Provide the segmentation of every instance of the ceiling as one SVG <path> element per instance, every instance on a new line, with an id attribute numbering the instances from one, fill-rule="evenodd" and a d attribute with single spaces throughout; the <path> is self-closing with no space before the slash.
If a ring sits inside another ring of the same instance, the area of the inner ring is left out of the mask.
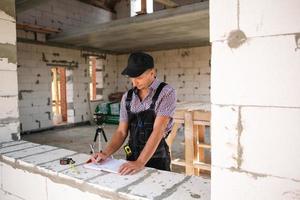
<path id="1" fill-rule="evenodd" d="M 126 53 L 138 50 L 158 50 L 189 47 L 200 46 L 209 44 L 209 12 L 208 8 L 209 4 L 206 0 L 206 2 L 198 3 L 159 11 L 149 14 L 128 18 L 120 19 L 105 23 L 76 28 L 76 29 L 66 31 L 50 37 L 50 41 L 53 42 L 71 45 L 78 47 L 90 47 L 99 49 L 105 51 L 117 53 Z"/>
<path id="2" fill-rule="evenodd" d="M 17 13 L 20 13 L 33 8 L 42 4 L 44 4 L 52 0 L 16 0 L 16 5 Z M 122 0 L 77 0 L 87 4 L 88 4 L 107 10 L 111 12 L 115 12 L 114 10 L 115 4 Z"/>

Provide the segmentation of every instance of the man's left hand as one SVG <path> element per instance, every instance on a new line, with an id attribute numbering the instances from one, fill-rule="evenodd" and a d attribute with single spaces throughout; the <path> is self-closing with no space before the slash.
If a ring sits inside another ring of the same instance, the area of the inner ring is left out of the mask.
<path id="1" fill-rule="evenodd" d="M 119 173 L 122 175 L 134 174 L 140 171 L 144 168 L 144 164 L 141 162 L 137 160 L 135 161 L 129 161 L 125 163 L 122 165 L 121 166 L 119 170 Z"/>

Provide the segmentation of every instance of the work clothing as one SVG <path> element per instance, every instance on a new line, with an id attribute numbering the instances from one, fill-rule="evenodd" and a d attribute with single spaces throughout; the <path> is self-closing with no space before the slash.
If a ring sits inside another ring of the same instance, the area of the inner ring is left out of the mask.
<path id="1" fill-rule="evenodd" d="M 134 89 L 129 90 L 126 97 L 125 104 L 128 120 L 128 128 L 130 133 L 129 136 L 129 140 L 128 144 L 131 150 L 132 154 L 129 156 L 127 156 L 127 160 L 134 161 L 138 158 L 140 154 L 147 142 L 153 130 L 153 127 L 156 116 L 155 106 L 158 99 L 162 90 L 167 84 L 162 81 L 156 89 L 151 102 L 150 107 L 142 111 L 134 112 L 131 109 L 131 105 L 134 93 Z M 160 142 L 155 152 L 146 165 L 148 167 L 152 167 L 158 169 L 170 171 L 170 161 L 171 161 L 170 157 L 169 148 L 165 140 L 166 134 L 164 138 Z"/>
<path id="2" fill-rule="evenodd" d="M 155 105 L 155 112 L 156 116 L 166 116 L 170 118 L 170 119 L 166 128 L 165 133 L 171 131 L 174 122 L 173 121 L 173 116 L 175 112 L 176 102 L 176 94 L 174 89 L 168 84 L 164 86 L 159 95 Z M 142 100 L 139 97 L 137 92 L 133 92 L 132 97 L 132 99 L 130 105 L 130 111 L 135 113 L 143 111 L 149 109 L 151 104 L 152 104 L 152 98 L 161 82 L 156 78 L 149 87 L 148 89 L 149 91 L 147 96 Z M 128 123 L 128 116 L 126 108 L 126 101 L 125 101 L 128 93 L 125 93 L 122 98 L 121 104 L 120 115 L 120 122 L 124 122 Z"/>

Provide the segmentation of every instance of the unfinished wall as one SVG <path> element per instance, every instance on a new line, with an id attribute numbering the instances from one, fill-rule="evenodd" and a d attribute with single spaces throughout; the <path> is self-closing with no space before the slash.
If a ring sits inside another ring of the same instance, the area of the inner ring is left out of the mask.
<path id="1" fill-rule="evenodd" d="M 193 48 L 179 49 L 160 51 L 148 52 L 153 56 L 154 60 L 158 73 L 158 79 L 166 82 L 175 88 L 177 95 L 178 101 L 197 101 L 210 102 L 210 68 L 209 64 L 210 60 L 210 46 L 200 47 Z M 127 66 L 128 55 L 118 55 L 117 58 L 117 64 L 118 70 L 116 74 L 117 76 L 117 84 L 116 91 L 125 91 L 131 88 L 131 83 L 129 79 L 121 75 L 122 70 Z M 104 88 L 108 85 L 104 82 Z"/>
<path id="2" fill-rule="evenodd" d="M 218 0 L 212 0 L 210 4 L 210 19 L 212 50 L 212 150 L 212 200 L 226 199 L 237 200 L 270 199 L 274 200 L 291 199 L 300 199 L 300 133 L 300 81 L 299 77 L 300 71 L 300 44 L 299 40 L 300 26 L 299 10 L 300 4 L 299 0 L 279 1 L 258 1 L 234 0 L 224 3 Z"/>
<path id="3" fill-rule="evenodd" d="M 201 177 L 191 176 L 186 176 L 182 174 L 171 172 L 158 170 L 151 168 L 145 168 L 136 174 L 127 176 L 121 176 L 117 174 L 104 171 L 93 170 L 85 168 L 84 165 L 91 155 L 83 154 L 68 150 L 46 145 L 41 145 L 20 140 L 16 142 L 12 141 L 4 143 L 0 143 L 0 179 L 0 200 L 61 200 L 66 198 L 73 200 L 105 200 L 112 199 L 116 200 L 157 199 L 171 200 L 180 198 L 185 200 L 192 199 L 210 200 L 210 180 Z M 73 166 L 67 165 L 59 165 L 59 159 L 63 157 L 71 157 L 77 163 Z M 150 184 L 152 190 L 148 190 Z"/>
<path id="4" fill-rule="evenodd" d="M 18 100 L 17 69 L 16 41 L 15 6 L 15 1 L 3 0 L 0 3 L 0 110 L 1 108 L 0 117 L 0 141 L 4 141 L 19 138 L 19 121 L 18 104 Z"/>
<path id="5" fill-rule="evenodd" d="M 51 67 L 64 67 L 68 70 L 66 71 L 67 85 L 67 96 L 68 118 L 68 122 L 73 123 L 90 120 L 90 115 L 87 94 L 89 90 L 88 85 L 90 79 L 88 73 L 88 61 L 82 56 L 81 51 L 77 50 L 67 49 L 42 45 L 36 45 L 24 43 L 17 43 L 18 55 L 18 72 L 20 119 L 22 131 L 44 128 L 52 126 L 52 112 L 51 79 Z"/>
<path id="6" fill-rule="evenodd" d="M 53 126 L 52 100 L 51 91 L 51 67 L 66 67 L 67 82 L 66 86 L 67 94 L 67 119 L 68 123 L 74 123 L 88 121 L 90 118 L 90 113 L 88 97 L 89 83 L 88 59 L 83 57 L 83 53 L 90 53 L 78 50 L 31 44 L 22 42 L 18 42 L 18 64 L 19 88 L 21 131 L 25 131 L 41 129 Z M 31 9 L 18 14 L 17 19 L 17 23 L 33 24 L 49 28 L 64 30 L 90 24 L 103 23 L 114 19 L 114 14 L 102 9 L 77 1 L 64 1 L 52 0 Z M 30 31 L 18 30 L 18 37 L 29 39 L 35 41 L 46 41 L 46 35 L 41 33 L 35 33 Z"/>
<path id="7" fill-rule="evenodd" d="M 117 56 L 115 55 L 107 55 L 105 60 L 103 60 L 103 68 L 102 66 L 103 72 L 103 99 L 106 100 L 108 99 L 108 95 L 117 91 L 118 87 L 118 69 Z"/>

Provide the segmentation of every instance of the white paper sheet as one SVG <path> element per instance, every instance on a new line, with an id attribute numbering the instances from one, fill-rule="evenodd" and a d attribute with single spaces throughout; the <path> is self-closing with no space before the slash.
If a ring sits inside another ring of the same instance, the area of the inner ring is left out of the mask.
<path id="1" fill-rule="evenodd" d="M 115 173 L 118 173 L 120 166 L 124 163 L 128 161 L 121 159 L 119 159 L 107 158 L 106 160 L 99 163 L 90 163 L 84 164 L 84 167 L 88 169 L 99 170 Z"/>

